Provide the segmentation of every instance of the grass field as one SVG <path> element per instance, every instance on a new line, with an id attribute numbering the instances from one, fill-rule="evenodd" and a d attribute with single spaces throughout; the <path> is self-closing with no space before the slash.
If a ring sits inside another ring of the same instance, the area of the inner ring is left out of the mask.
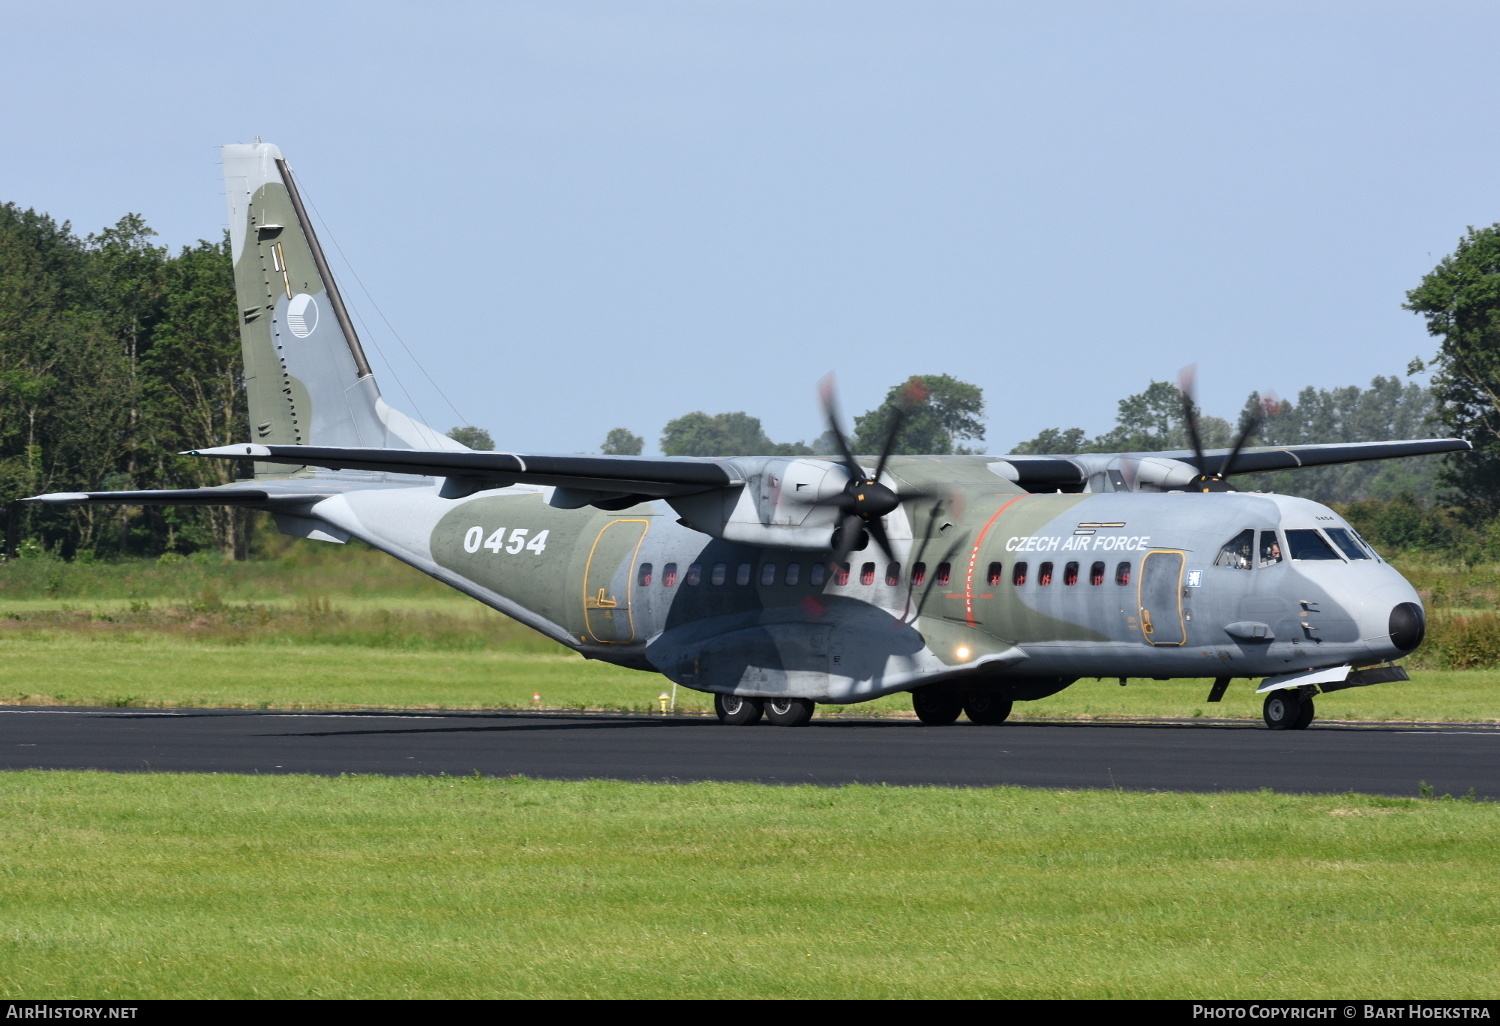
<path id="1" fill-rule="evenodd" d="M 0 991 L 6 998 L 301 997 L 1491 997 L 1500 986 L 1500 915 L 1492 888 L 1500 806 L 1459 800 L 843 787 L 834 789 L 434 778 L 266 778 L 25 772 L 0 777 Z"/>
<path id="2" fill-rule="evenodd" d="M 170 635 L 107 635 L 81 638 L 71 632 L 17 635 L 0 626 L 0 704 L 264 708 L 519 708 L 655 710 L 661 693 L 673 690 L 666 678 L 585 660 L 565 652 L 362 647 L 343 644 L 282 644 L 276 641 L 230 645 L 182 640 Z M 1251 681 L 1236 681 L 1222 703 L 1205 703 L 1209 682 L 1133 680 L 1123 689 L 1115 681 L 1086 679 L 1050 699 L 1016 705 L 1015 718 L 1260 717 L 1261 701 Z M 1414 671 L 1414 681 L 1339 692 L 1316 699 L 1320 719 L 1494 721 L 1500 718 L 1500 671 Z M 899 694 L 869 703 L 843 707 L 820 707 L 820 715 L 910 715 L 910 697 Z M 706 695 L 678 688 L 676 709 L 708 712 L 712 700 Z"/>

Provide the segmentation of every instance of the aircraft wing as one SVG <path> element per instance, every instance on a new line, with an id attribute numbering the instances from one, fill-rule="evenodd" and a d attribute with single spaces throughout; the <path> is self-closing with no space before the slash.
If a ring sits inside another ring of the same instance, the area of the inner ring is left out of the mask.
<path id="1" fill-rule="evenodd" d="M 1233 474 L 1241 474 L 1330 465 L 1471 450 L 1473 445 L 1462 438 L 1431 439 L 1297 445 L 1278 447 L 1254 447 L 1243 450 L 1235 461 Z M 1205 452 L 1206 471 L 1210 474 L 1220 473 L 1231 450 L 1219 449 Z M 1193 454 L 1189 449 L 1175 452 L 1142 454 L 1191 462 Z"/>
<path id="2" fill-rule="evenodd" d="M 569 455 L 525 455 L 501 452 L 443 451 L 291 445 L 240 444 L 192 451 L 188 454 L 242 461 L 316 467 L 334 470 L 356 470 L 458 479 L 477 487 L 494 488 L 518 483 L 565 488 L 588 492 L 663 498 L 694 494 L 744 483 L 732 467 L 721 461 L 683 457 L 652 458 Z"/>

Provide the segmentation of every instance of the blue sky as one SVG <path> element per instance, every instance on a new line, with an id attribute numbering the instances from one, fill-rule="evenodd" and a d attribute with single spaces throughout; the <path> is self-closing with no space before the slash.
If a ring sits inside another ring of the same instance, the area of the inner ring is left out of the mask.
<path id="1" fill-rule="evenodd" d="M 693 410 L 751 412 L 778 441 L 818 436 L 817 378 L 836 370 L 846 412 L 864 411 L 910 373 L 948 373 L 985 387 L 991 452 L 1052 426 L 1110 427 L 1117 400 L 1196 361 L 1204 408 L 1231 417 L 1248 392 L 1365 384 L 1433 348 L 1402 298 L 1470 226 L 1500 221 L 1496 181 L 1500 77 L 1492 72 L 1500 6 L 1474 3 L 566 3 L 7 4 L 0 198 L 46 211 L 86 233 L 136 210 L 175 248 L 225 228 L 216 146 L 259 136 L 281 146 L 358 280 L 340 278 L 362 319 L 386 396 L 445 430 L 460 420 L 383 324 L 382 313 L 466 421 L 489 428 L 501 447 L 537 451 L 595 451 L 609 428 L 626 425 L 654 445 L 666 420 Z"/>

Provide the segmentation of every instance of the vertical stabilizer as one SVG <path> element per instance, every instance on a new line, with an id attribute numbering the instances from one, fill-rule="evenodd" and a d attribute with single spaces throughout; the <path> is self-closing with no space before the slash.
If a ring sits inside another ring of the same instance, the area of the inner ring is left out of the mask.
<path id="1" fill-rule="evenodd" d="M 331 273 L 287 163 L 275 145 L 257 144 L 223 146 L 223 159 L 252 441 L 260 443 L 461 450 L 465 447 L 388 406 L 382 398 L 354 326 Z M 284 475 L 285 468 L 256 465 L 256 476 Z"/>

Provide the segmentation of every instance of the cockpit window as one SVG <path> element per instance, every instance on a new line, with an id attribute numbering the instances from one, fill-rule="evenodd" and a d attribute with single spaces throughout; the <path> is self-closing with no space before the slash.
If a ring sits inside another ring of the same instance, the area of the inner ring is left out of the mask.
<path id="1" fill-rule="evenodd" d="M 1272 531 L 1262 531 L 1260 535 L 1259 566 L 1264 567 L 1280 563 L 1284 557 L 1276 533 Z"/>
<path id="2" fill-rule="evenodd" d="M 1311 529 L 1293 529 L 1286 531 L 1290 555 L 1293 560 L 1339 560 L 1339 556 L 1319 531 Z"/>
<path id="3" fill-rule="evenodd" d="M 1373 546 L 1355 530 L 1350 527 L 1349 532 L 1361 546 L 1377 561 L 1382 561 L 1379 553 L 1374 550 Z"/>
<path id="4" fill-rule="evenodd" d="M 1213 565 L 1248 570 L 1252 568 L 1251 554 L 1254 541 L 1254 532 L 1247 528 L 1236 535 L 1223 545 Z"/>
<path id="5" fill-rule="evenodd" d="M 1327 528 L 1326 533 L 1349 559 L 1354 560 L 1369 559 L 1370 555 L 1358 543 L 1349 530 L 1342 528 Z"/>

